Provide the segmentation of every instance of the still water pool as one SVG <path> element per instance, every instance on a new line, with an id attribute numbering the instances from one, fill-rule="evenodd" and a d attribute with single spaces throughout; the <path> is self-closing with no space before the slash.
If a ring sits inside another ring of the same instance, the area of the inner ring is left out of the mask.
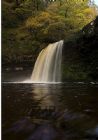
<path id="1" fill-rule="evenodd" d="M 2 139 L 5 140 L 97 140 L 98 138 L 98 84 L 72 82 L 68 83 L 52 84 L 48 84 L 16 83 L 9 83 L 6 82 L 2 83 Z"/>

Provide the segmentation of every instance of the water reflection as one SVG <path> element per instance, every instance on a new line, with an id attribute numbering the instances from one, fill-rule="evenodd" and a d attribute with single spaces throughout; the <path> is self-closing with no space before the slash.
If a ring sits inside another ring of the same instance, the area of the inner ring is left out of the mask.
<path id="1" fill-rule="evenodd" d="M 41 85 L 36 84 L 35 86 L 34 84 L 33 90 L 34 96 L 33 97 L 34 99 L 39 101 L 40 103 L 41 108 L 46 108 L 51 107 L 54 106 L 52 107 L 57 107 L 58 103 L 57 96 L 54 95 L 56 94 L 55 90 L 59 90 L 58 86 L 56 85 L 40 84 Z"/>
<path id="2" fill-rule="evenodd" d="M 40 140 L 38 139 L 45 140 L 64 140 L 79 139 L 77 140 L 92 139 L 90 138 L 96 139 L 98 131 L 98 126 L 97 128 L 98 120 L 98 107 L 97 109 L 98 103 L 98 88 L 95 86 L 91 86 L 76 84 L 60 84 L 56 85 L 46 84 L 4 84 L 3 87 L 3 99 L 2 97 L 3 103 L 3 140 Z"/>

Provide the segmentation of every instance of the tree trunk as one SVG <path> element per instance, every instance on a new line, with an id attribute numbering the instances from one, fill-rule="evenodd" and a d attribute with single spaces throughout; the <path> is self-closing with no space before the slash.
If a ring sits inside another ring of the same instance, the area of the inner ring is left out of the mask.
<path id="1" fill-rule="evenodd" d="M 37 1 L 36 4 L 36 8 L 38 12 L 39 9 L 39 2 Z"/>
<path id="2" fill-rule="evenodd" d="M 19 0 L 16 0 L 16 6 L 19 6 Z"/>

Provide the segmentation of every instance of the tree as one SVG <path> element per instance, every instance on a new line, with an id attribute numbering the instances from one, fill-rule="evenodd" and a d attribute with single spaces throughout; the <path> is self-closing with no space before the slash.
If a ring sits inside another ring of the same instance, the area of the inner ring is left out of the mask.
<path id="1" fill-rule="evenodd" d="M 19 0 L 16 0 L 16 6 L 19 6 L 20 2 L 19 4 Z"/>

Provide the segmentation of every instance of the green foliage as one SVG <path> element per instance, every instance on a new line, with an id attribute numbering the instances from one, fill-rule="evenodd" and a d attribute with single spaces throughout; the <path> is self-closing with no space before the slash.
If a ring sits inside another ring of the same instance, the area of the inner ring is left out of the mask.
<path id="1" fill-rule="evenodd" d="M 35 38 L 36 38 L 43 41 L 47 40 L 48 42 L 48 40 L 55 41 L 62 39 L 64 39 L 65 35 L 65 24 L 64 20 L 65 21 L 62 17 L 47 12 L 43 12 L 36 17 L 30 17 L 26 22 L 26 28 L 31 31 L 33 36 L 34 34 Z"/>
<path id="2" fill-rule="evenodd" d="M 16 1 L 10 0 L 3 0 L 2 3 L 2 15 L 3 23 L 2 28 L 3 26 L 2 37 L 2 53 L 3 63 L 21 63 L 26 61 L 26 63 L 33 62 L 30 64 L 34 63 L 37 56 L 41 49 L 45 47 L 49 43 L 61 40 L 61 39 L 65 40 L 67 48 L 77 45 L 77 37 L 78 39 L 80 35 L 80 42 L 82 37 L 87 38 L 94 36 L 95 32 L 97 35 L 97 26 L 95 31 L 95 29 L 94 28 L 94 32 L 89 35 L 88 32 L 91 30 L 85 30 L 85 35 L 80 34 L 79 31 L 86 25 L 94 19 L 96 15 L 95 7 L 93 6 L 89 6 L 88 3 L 89 0 L 79 1 L 81 0 L 58 0 L 54 1 L 34 0 L 18 0 L 20 1 L 14 0 Z M 82 62 L 78 62 L 74 61 L 74 57 L 80 52 L 72 53 L 76 51 L 77 50 L 69 50 L 69 53 L 65 51 L 65 55 L 69 55 L 70 52 L 70 58 L 66 57 L 68 64 L 65 63 L 67 62 L 63 62 L 63 77 L 66 79 L 86 79 L 89 74 L 83 70 L 81 65 L 77 65 Z M 81 46 L 85 47 L 85 44 L 80 43 L 82 44 L 78 47 L 81 51 L 80 47 L 82 48 Z M 72 65 L 76 63 L 75 67 Z M 76 59 L 80 59 L 78 56 Z M 87 50 L 89 50 L 88 47 L 87 45 Z M 72 57 L 72 60 L 69 59 Z M 90 74 L 90 70 L 88 70 L 89 72 Z M 92 62 L 93 63 L 96 61 Z"/>
<path id="3" fill-rule="evenodd" d="M 49 40 L 55 42 L 59 40 L 64 39 L 66 35 L 65 28 L 65 24 L 61 22 L 58 22 L 50 24 L 47 28 L 42 30 L 43 32 L 44 41 L 45 40 Z"/>
<path id="4" fill-rule="evenodd" d="M 19 21 L 16 16 L 15 13 L 16 12 L 12 10 L 12 8 L 13 4 L 10 4 L 4 1 L 2 4 L 2 17 L 3 23 L 3 27 L 7 27 L 10 28 L 18 26 Z"/>
<path id="5" fill-rule="evenodd" d="M 67 65 L 63 64 L 62 67 L 62 77 L 63 81 L 68 81 L 66 80 L 75 81 L 80 81 L 78 80 L 82 81 L 86 80 L 88 77 L 88 73 L 84 71 L 80 64 L 76 64 L 74 63 L 72 64 L 68 65 L 70 64 Z"/>
<path id="6" fill-rule="evenodd" d="M 32 36 L 29 35 L 28 32 L 24 31 L 26 30 L 23 31 L 23 29 L 20 28 L 9 30 L 7 28 L 6 33 L 4 31 L 2 35 L 3 37 L 2 41 L 3 45 L 2 52 L 3 59 L 4 61 L 2 62 L 10 63 L 14 62 L 15 63 L 20 63 L 25 61 L 26 60 L 31 61 L 33 63 L 35 60 L 35 56 L 36 58 L 38 51 L 39 53 L 40 47 L 39 49 L 40 43 L 37 41 L 33 41 Z"/>
<path id="7" fill-rule="evenodd" d="M 56 3 L 49 6 L 48 10 L 51 11 L 52 11 L 52 7 L 53 8 L 53 12 L 56 13 L 64 18 L 65 18 L 66 22 L 65 20 L 65 25 L 67 22 L 67 27 L 71 25 L 71 26 L 73 25 L 72 29 L 73 28 L 74 28 L 78 30 L 88 23 L 92 20 L 93 20 L 96 14 L 96 13 L 93 7 L 89 7 L 87 3 L 88 3 L 88 0 L 84 1 L 71 0 L 67 1 L 68 0 L 62 0 L 62 5 L 59 5 L 59 3 Z"/>
<path id="8" fill-rule="evenodd" d="M 16 8 L 15 11 L 16 15 L 21 21 L 27 19 L 30 15 L 31 17 L 32 11 L 31 10 L 24 8 Z"/>

